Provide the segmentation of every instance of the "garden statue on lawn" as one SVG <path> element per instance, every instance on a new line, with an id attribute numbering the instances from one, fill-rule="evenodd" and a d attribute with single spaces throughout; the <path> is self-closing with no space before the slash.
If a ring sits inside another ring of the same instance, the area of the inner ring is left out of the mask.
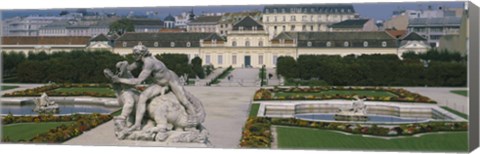
<path id="1" fill-rule="evenodd" d="M 104 70 L 106 77 L 113 81 L 114 88 L 117 93 L 118 102 L 124 104 L 121 116 L 115 117 L 115 135 L 120 139 L 157 141 L 162 142 L 192 142 L 208 144 L 208 132 L 201 124 L 205 119 L 206 115 L 201 101 L 188 92 L 184 88 L 180 83 L 179 78 L 174 72 L 170 70 L 160 61 L 150 54 L 147 48 L 141 44 L 133 48 L 133 53 L 137 62 L 130 64 L 127 62 L 119 62 L 116 66 L 118 70 L 116 74 L 108 69 Z M 150 76 L 154 81 L 142 92 L 137 91 L 134 87 L 144 81 Z M 141 65 L 143 63 L 142 73 L 136 78 L 129 72 Z"/>

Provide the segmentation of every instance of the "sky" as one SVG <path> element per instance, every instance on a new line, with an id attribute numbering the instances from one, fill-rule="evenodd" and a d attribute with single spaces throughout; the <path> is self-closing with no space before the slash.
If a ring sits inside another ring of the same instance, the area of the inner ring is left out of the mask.
<path id="1" fill-rule="evenodd" d="M 170 14 L 174 15 L 178 15 L 182 12 L 187 11 L 193 9 L 195 14 L 198 15 L 204 12 L 239 12 L 249 10 L 257 10 L 261 11 L 263 9 L 263 5 L 238 5 L 236 6 L 202 6 L 180 7 L 148 7 L 126 8 L 102 8 L 88 9 L 88 11 L 95 12 L 115 12 L 120 15 L 126 15 L 130 12 L 133 11 L 135 15 L 145 15 L 145 12 L 150 11 L 155 11 L 159 13 L 157 17 L 162 19 Z M 433 8 L 437 8 L 438 6 L 442 6 L 452 8 L 464 8 L 464 2 L 397 2 L 395 3 L 357 3 L 353 4 L 354 8 L 359 15 L 364 18 L 372 18 L 376 20 L 386 20 L 390 18 L 394 10 L 403 9 L 427 9 L 428 6 L 433 6 Z M 43 10 L 6 10 L 2 11 L 2 19 L 10 18 L 16 16 L 26 16 L 35 14 L 40 15 L 57 15 L 63 10 L 68 10 L 72 12 L 77 9 L 45 9 Z"/>

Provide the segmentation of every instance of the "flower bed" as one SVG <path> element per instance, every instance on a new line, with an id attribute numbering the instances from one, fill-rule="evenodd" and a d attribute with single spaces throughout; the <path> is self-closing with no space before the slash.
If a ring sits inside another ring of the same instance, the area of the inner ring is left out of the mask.
<path id="1" fill-rule="evenodd" d="M 405 124 L 390 128 L 380 127 L 376 125 L 356 125 L 340 123 L 316 122 L 295 119 L 293 118 L 273 118 L 250 117 L 247 121 L 244 128 L 240 145 L 242 147 L 252 148 L 263 147 L 270 147 L 271 141 L 271 134 L 265 134 L 267 133 L 271 133 L 269 127 L 272 125 L 288 126 L 299 127 L 314 128 L 328 130 L 334 130 L 346 132 L 354 134 L 359 134 L 381 136 L 410 136 L 422 133 L 446 131 L 468 131 L 468 122 L 433 122 L 418 124 Z"/>
<path id="2" fill-rule="evenodd" d="M 16 91 L 11 93 L 7 93 L 2 96 L 5 97 L 17 97 L 22 96 L 35 97 L 39 96 L 43 93 L 45 92 L 49 96 L 82 96 L 103 97 L 115 97 L 115 93 L 103 93 L 87 91 L 79 91 L 65 92 L 55 91 L 55 89 L 62 88 L 111 88 L 111 84 L 49 84 L 51 85 L 46 85 L 44 86 L 31 89 L 28 89 L 20 91 Z M 137 89 L 141 90 L 141 91 L 145 89 L 144 87 L 137 87 Z"/>
<path id="3" fill-rule="evenodd" d="M 270 120 L 266 118 L 261 118 L 251 117 L 249 118 L 248 118 L 242 133 L 242 137 L 240 142 L 240 146 L 244 148 L 270 148 L 272 140 L 271 132 L 270 127 L 271 127 Z"/>
<path id="4" fill-rule="evenodd" d="M 14 116 L 8 115 L 2 118 L 2 124 L 20 123 L 31 122 L 53 122 L 74 121 L 75 123 L 71 125 L 62 125 L 52 129 L 48 132 L 40 134 L 31 139 L 25 142 L 38 143 L 60 143 L 77 136 L 81 135 L 85 131 L 89 130 L 112 119 L 111 115 L 92 114 L 90 115 L 81 115 L 59 116 L 48 115 L 30 116 Z M 2 138 L 2 142 L 11 142 L 9 138 Z"/>
<path id="5" fill-rule="evenodd" d="M 395 96 L 363 96 L 369 101 L 383 101 L 406 102 L 414 102 L 431 103 L 436 104 L 436 101 L 432 100 L 429 98 L 416 93 L 413 93 L 404 89 L 385 88 L 379 87 L 322 87 L 300 88 L 296 87 L 290 88 L 278 88 L 277 87 L 270 89 L 261 89 L 257 90 L 254 96 L 254 100 L 321 100 L 338 99 L 342 99 L 353 100 L 355 95 L 354 94 L 342 95 L 337 94 L 335 95 L 331 94 L 313 95 L 317 93 L 324 91 L 334 90 L 357 91 L 372 91 L 387 92 L 397 95 Z M 302 95 L 282 96 L 276 96 L 275 93 L 282 93 L 303 93 Z M 307 93 L 313 93 L 310 95 Z"/>

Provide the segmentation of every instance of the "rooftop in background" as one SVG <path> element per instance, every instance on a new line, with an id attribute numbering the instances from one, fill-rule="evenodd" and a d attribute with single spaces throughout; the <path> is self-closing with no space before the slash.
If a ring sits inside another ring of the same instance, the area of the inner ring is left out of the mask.
<path id="1" fill-rule="evenodd" d="M 262 12 L 258 11 L 244 11 L 246 12 L 241 12 L 225 13 L 222 17 L 220 22 L 223 23 L 234 23 L 238 21 L 243 19 L 244 17 L 249 16 L 253 17 L 256 20 L 261 20 Z"/>
<path id="2" fill-rule="evenodd" d="M 460 26 L 462 21 L 461 22 L 461 17 L 446 17 L 442 18 L 419 18 L 409 19 L 409 27 L 414 26 L 443 26 L 441 27 L 448 26 Z"/>
<path id="3" fill-rule="evenodd" d="M 387 29 L 389 30 L 384 30 L 391 35 L 396 38 L 400 38 L 406 35 L 408 31 L 406 30 L 395 30 Z"/>
<path id="4" fill-rule="evenodd" d="M 233 30 L 243 30 L 239 28 L 242 27 L 244 31 L 245 30 L 263 30 L 263 25 L 261 24 L 257 21 L 252 18 L 253 17 L 247 16 L 238 22 L 233 25 Z"/>
<path id="5" fill-rule="evenodd" d="M 190 24 L 208 23 L 217 23 L 221 20 L 222 16 L 198 16 L 200 17 L 196 17 L 198 18 L 194 20 L 189 23 Z"/>
<path id="6" fill-rule="evenodd" d="M 363 26 L 370 20 L 368 19 L 348 19 L 350 20 L 345 20 L 341 22 L 330 25 L 329 27 L 334 28 L 363 28 Z"/>
<path id="7" fill-rule="evenodd" d="M 86 45 L 92 37 L 76 36 L 30 36 L 4 36 L 6 37 L 2 37 L 2 45 Z"/>
<path id="8" fill-rule="evenodd" d="M 159 19 L 130 19 L 134 25 L 156 25 L 154 26 L 158 25 L 161 26 L 163 25 L 163 21 Z"/>
<path id="9" fill-rule="evenodd" d="M 324 13 L 335 14 L 348 14 L 355 13 L 355 10 L 352 4 L 302 4 L 296 5 L 290 4 L 288 5 L 266 5 L 264 8 L 263 13 L 267 13 L 265 14 L 272 13 L 301 13 L 320 14 Z"/>

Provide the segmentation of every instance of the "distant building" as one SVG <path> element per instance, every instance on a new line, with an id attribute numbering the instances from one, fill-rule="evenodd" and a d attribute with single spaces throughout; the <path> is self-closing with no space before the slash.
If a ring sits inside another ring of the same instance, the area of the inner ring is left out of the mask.
<path id="1" fill-rule="evenodd" d="M 422 36 L 423 37 L 427 38 L 429 45 L 433 47 L 439 47 L 439 41 L 442 36 L 449 35 L 458 35 L 459 33 L 460 27 L 462 22 L 461 17 L 444 17 L 440 18 L 420 18 L 410 19 L 408 28 L 409 32 L 415 32 Z"/>
<path id="2" fill-rule="evenodd" d="M 78 36 L 6 36 L 2 38 L 2 51 L 7 52 L 13 51 L 14 52 L 24 52 L 26 55 L 29 52 L 36 52 L 45 51 L 46 53 L 50 53 L 59 51 L 84 50 L 92 37 Z"/>
<path id="3" fill-rule="evenodd" d="M 190 11 L 181 13 L 180 15 L 176 16 L 175 17 L 175 27 L 181 29 L 187 29 L 187 24 L 192 21 L 195 20 L 196 17 L 193 11 L 193 10 Z"/>
<path id="4" fill-rule="evenodd" d="M 211 33 L 211 32 L 215 33 L 219 33 L 219 23 L 222 16 L 201 16 L 199 17 L 187 24 L 187 31 L 190 32 L 207 32 Z"/>
<path id="5" fill-rule="evenodd" d="M 99 35 L 100 34 L 106 34 L 109 32 L 109 28 L 110 24 L 119 19 L 115 17 L 106 18 L 108 17 L 95 17 L 97 18 L 90 17 L 92 18 L 73 19 L 67 20 L 62 20 L 51 23 L 43 27 L 39 28 L 39 36 L 90 36 L 90 37 Z"/>
<path id="6" fill-rule="evenodd" d="M 86 48 L 88 50 L 105 50 L 112 51 L 114 43 L 114 41 L 117 37 L 116 35 L 114 36 L 109 36 L 102 34 L 100 34 L 90 39 L 88 44 Z"/>
<path id="7" fill-rule="evenodd" d="M 171 28 L 175 28 L 176 19 L 170 14 L 164 18 L 164 22 L 163 24 L 164 28 L 171 29 Z"/>
<path id="8" fill-rule="evenodd" d="M 352 5 L 348 4 L 323 4 L 321 5 L 268 5 L 264 7 L 263 14 L 263 23 L 271 38 L 283 32 L 313 32 L 328 31 L 328 25 L 350 19 L 353 19 L 357 17 L 357 15 Z"/>
<path id="9" fill-rule="evenodd" d="M 407 30 L 408 25 L 409 21 L 409 17 L 406 15 L 397 15 L 399 16 L 394 16 L 390 19 L 384 22 L 384 28 L 387 29 L 403 30 Z"/>
<path id="10" fill-rule="evenodd" d="M 164 28 L 164 22 L 159 19 L 131 19 L 132 22 L 134 26 L 135 32 L 157 32 Z"/>
<path id="11" fill-rule="evenodd" d="M 386 21 L 384 25 L 386 29 L 404 30 L 408 30 L 410 32 L 415 32 L 427 39 L 428 44 L 432 47 L 439 47 L 439 40 L 442 36 L 447 35 L 458 35 L 458 31 L 460 27 L 460 22 L 464 12 L 463 8 L 448 8 L 444 6 L 428 6 L 428 9 L 412 10 L 398 10 L 393 12 L 393 16 L 390 20 Z"/>
<path id="12" fill-rule="evenodd" d="M 249 16 L 255 20 L 261 22 L 262 14 L 260 11 L 250 11 L 246 12 L 239 12 L 229 13 L 225 13 L 220 20 L 219 25 L 219 31 L 220 35 L 224 36 L 228 35 L 228 33 L 232 31 L 233 27 L 233 25 L 248 16 Z"/>
<path id="13" fill-rule="evenodd" d="M 350 19 L 340 22 L 336 23 L 329 26 L 329 31 L 341 32 L 342 31 L 346 32 L 361 31 L 378 31 L 378 28 L 376 24 L 373 19 Z"/>
<path id="14" fill-rule="evenodd" d="M 399 49 L 399 53 L 411 52 L 420 53 L 424 53 L 426 52 L 431 48 L 427 41 L 427 39 L 414 32 L 410 32 L 410 33 L 403 36 L 404 37 L 399 38 L 400 45 Z"/>
<path id="15" fill-rule="evenodd" d="M 21 17 L 17 17 L 6 19 L 2 21 L 3 32 L 3 36 L 38 36 L 39 34 L 39 29 L 49 24 L 54 22 L 63 20 L 74 19 L 73 13 L 72 15 L 66 16 L 35 16 Z"/>
<path id="16" fill-rule="evenodd" d="M 464 15 L 461 19 L 461 23 L 460 28 L 458 34 L 448 34 L 441 37 L 439 41 L 439 47 L 437 47 L 441 50 L 446 50 L 456 52 L 458 52 L 464 55 L 468 54 L 467 48 L 468 44 L 467 44 L 469 39 L 468 36 L 469 36 L 468 27 L 468 20 L 466 15 Z"/>

